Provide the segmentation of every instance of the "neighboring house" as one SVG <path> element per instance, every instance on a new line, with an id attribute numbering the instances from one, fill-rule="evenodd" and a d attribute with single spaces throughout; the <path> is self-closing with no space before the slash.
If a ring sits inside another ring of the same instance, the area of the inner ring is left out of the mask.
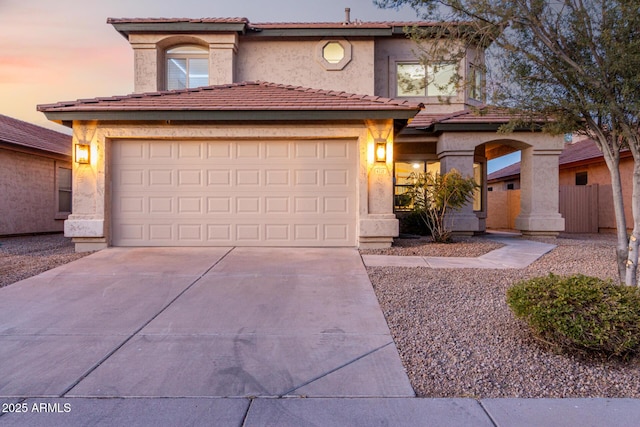
<path id="1" fill-rule="evenodd" d="M 472 114 L 470 108 L 483 106 L 483 46 L 471 46 L 462 62 L 422 65 L 415 55 L 415 45 L 405 34 L 408 25 L 434 29 L 439 23 L 375 23 L 363 22 L 254 24 L 243 18 L 171 19 L 108 19 L 134 50 L 135 94 L 38 106 L 49 119 L 72 127 L 76 149 L 90 151 L 88 163 L 74 162 L 74 212 L 65 223 L 65 234 L 74 238 L 77 250 L 99 249 L 108 246 L 337 246 L 388 247 L 399 231 L 395 211 L 404 209 L 399 203 L 409 171 L 457 169 L 466 175 L 473 175 L 482 186 L 474 202 L 455 215 L 455 231 L 468 234 L 484 231 L 486 214 L 486 161 L 507 152 L 522 150 L 522 159 L 529 166 L 518 227 L 525 233 L 556 234 L 564 228 L 556 197 L 536 190 L 541 184 L 539 170 L 550 170 L 542 175 L 555 175 L 563 138 L 522 130 L 506 136 L 495 132 L 508 118 L 490 109 L 483 115 Z M 462 90 L 446 86 L 456 68 L 471 83 Z M 544 182 L 557 188 L 557 182 Z"/>
<path id="2" fill-rule="evenodd" d="M 59 232 L 63 230 L 63 222 L 71 212 L 71 193 L 72 171 L 71 160 L 72 138 L 73 137 L 0 114 L 0 236 L 38 233 Z"/>
<path id="3" fill-rule="evenodd" d="M 590 231 L 599 232 L 616 230 L 613 206 L 611 180 L 603 155 L 593 140 L 583 139 L 575 142 L 567 143 L 559 159 L 559 180 L 560 188 L 559 197 L 561 212 L 565 218 L 567 231 L 582 232 Z M 515 163 L 489 175 L 487 180 L 491 207 L 487 224 L 491 228 L 509 228 L 514 223 L 508 219 L 517 216 L 519 208 L 517 191 L 509 195 L 500 192 L 507 190 L 518 190 L 520 186 L 520 163 Z M 621 153 L 620 168 L 623 196 L 625 203 L 625 214 L 628 228 L 632 228 L 631 200 L 634 162 L 630 152 L 625 150 Z"/>

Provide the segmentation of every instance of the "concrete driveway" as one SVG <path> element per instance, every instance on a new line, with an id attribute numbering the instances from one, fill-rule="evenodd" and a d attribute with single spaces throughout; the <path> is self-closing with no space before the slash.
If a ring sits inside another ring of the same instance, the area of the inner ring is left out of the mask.
<path id="1" fill-rule="evenodd" d="M 13 398 L 148 397 L 272 397 L 295 396 L 322 397 L 403 397 L 414 396 L 357 249 L 217 248 L 110 248 L 0 290 L 0 400 L 7 402 Z"/>

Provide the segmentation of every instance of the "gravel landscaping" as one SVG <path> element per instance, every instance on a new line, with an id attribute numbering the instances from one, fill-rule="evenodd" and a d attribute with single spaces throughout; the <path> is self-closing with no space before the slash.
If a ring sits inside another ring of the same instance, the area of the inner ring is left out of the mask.
<path id="1" fill-rule="evenodd" d="M 486 398 L 517 397 L 537 398 L 548 397 L 625 397 L 640 398 L 640 356 L 636 355 L 628 361 L 554 352 L 532 337 L 523 322 L 515 319 L 505 302 L 505 289 L 522 279 L 553 273 L 563 275 L 580 273 L 605 278 L 616 277 L 615 252 L 615 236 L 610 235 L 566 236 L 556 239 L 536 239 L 559 246 L 524 270 L 431 269 L 427 268 L 369 267 L 368 272 L 407 372 L 417 395 L 424 397 L 463 397 Z M 429 256 L 447 256 L 451 248 L 428 248 Z M 479 245 L 484 245 L 483 239 L 478 239 Z"/>
<path id="2" fill-rule="evenodd" d="M 0 237 L 0 287 L 2 287 L 38 274 L 80 258 L 89 253 L 75 253 L 73 244 L 70 238 L 66 238 L 61 234 L 49 234 L 47 235 L 37 235 L 13 237 Z"/>
<path id="3" fill-rule="evenodd" d="M 382 249 L 376 249 L 360 250 L 361 254 L 378 255 L 409 256 L 466 257 L 478 257 L 503 246 L 502 244 L 480 237 L 454 237 L 453 243 L 433 243 L 430 237 L 417 237 L 395 239 L 393 247 Z"/>

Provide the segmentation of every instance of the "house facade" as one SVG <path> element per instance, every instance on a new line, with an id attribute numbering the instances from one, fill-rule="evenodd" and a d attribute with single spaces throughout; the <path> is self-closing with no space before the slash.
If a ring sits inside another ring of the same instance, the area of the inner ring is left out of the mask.
<path id="1" fill-rule="evenodd" d="M 559 197 L 561 212 L 565 217 L 567 231 L 584 232 L 614 232 L 616 227 L 610 174 L 602 153 L 593 140 L 587 138 L 566 143 L 559 160 Z M 490 197 L 491 207 L 488 224 L 489 228 L 512 228 L 519 211 L 520 163 L 516 163 L 488 175 L 488 187 L 491 191 Z M 630 152 L 622 151 L 620 161 L 620 169 L 623 198 L 625 202 L 625 215 L 628 228 L 632 228 L 633 221 L 631 203 L 634 161 Z M 506 190 L 516 190 L 508 195 Z"/>
<path id="2" fill-rule="evenodd" d="M 478 116 L 470 108 L 482 106 L 483 47 L 473 46 L 459 63 L 424 64 L 416 55 L 415 43 L 406 37 L 407 27 L 432 28 L 438 23 L 273 23 L 255 24 L 243 19 L 108 19 L 109 23 L 126 38 L 134 52 L 135 94 L 38 106 L 50 119 L 74 127 L 74 145 L 90 151 L 88 163 L 74 162 L 74 212 L 65 225 L 65 234 L 74 238 L 78 250 L 101 248 L 107 246 L 202 245 L 387 247 L 398 234 L 397 212 L 409 171 L 446 171 L 452 168 L 475 177 L 482 186 L 474 201 L 457 214 L 453 225 L 459 233 L 478 233 L 486 228 L 486 160 L 519 149 L 530 171 L 518 226 L 526 233 L 554 234 L 563 229 L 556 199 L 538 190 L 540 177 L 557 177 L 557 162 L 563 139 L 523 130 L 504 137 L 495 132 L 506 118 L 497 114 Z M 455 71 L 472 84 L 457 88 L 447 83 Z"/>
<path id="3" fill-rule="evenodd" d="M 0 236 L 40 233 L 61 232 L 65 221 L 71 212 L 72 185 L 71 136 L 67 135 L 0 114 L 0 195 Z"/>

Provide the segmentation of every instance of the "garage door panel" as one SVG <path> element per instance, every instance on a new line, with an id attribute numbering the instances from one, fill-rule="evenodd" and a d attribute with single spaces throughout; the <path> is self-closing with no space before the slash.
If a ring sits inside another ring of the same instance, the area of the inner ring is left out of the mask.
<path id="1" fill-rule="evenodd" d="M 189 169 L 189 170 L 182 169 L 177 171 L 177 179 L 178 177 L 177 185 L 178 187 L 193 186 L 202 186 L 203 182 L 202 176 L 204 171 L 200 170 Z"/>
<path id="2" fill-rule="evenodd" d="M 235 245 L 258 246 L 355 246 L 356 209 L 357 141 L 329 141 L 116 141 L 113 145 L 112 175 L 113 181 L 112 210 L 113 244 L 118 246 L 222 246 Z"/>
<path id="3" fill-rule="evenodd" d="M 266 186 L 271 187 L 280 187 L 282 186 L 289 187 L 291 182 L 290 175 L 291 171 L 287 170 L 277 169 L 269 169 L 264 171 L 264 175 L 265 177 L 264 181 Z"/>
<path id="4" fill-rule="evenodd" d="M 346 215 L 351 216 L 355 214 L 355 205 L 349 196 L 301 196 L 281 194 L 277 193 L 273 195 L 258 196 L 250 195 L 224 196 L 213 196 L 209 197 L 196 195 L 172 196 L 141 195 L 137 196 L 123 196 L 114 201 L 112 213 L 114 219 L 133 218 L 138 214 L 142 220 L 145 216 L 154 217 L 165 217 L 171 215 L 224 217 L 230 214 L 255 214 L 276 216 L 289 218 L 295 220 L 297 216 L 303 218 L 312 214 L 322 214 L 323 219 L 342 218 Z M 313 221 L 318 221 L 314 216 Z"/>
<path id="5" fill-rule="evenodd" d="M 287 142 L 272 142 L 268 143 L 265 143 L 265 159 L 277 160 L 290 159 L 291 157 L 291 144 Z"/>
<path id="6" fill-rule="evenodd" d="M 260 177 L 260 169 L 241 169 L 236 171 L 235 175 L 236 179 L 235 185 L 240 186 L 258 186 L 261 184 Z"/>
<path id="7" fill-rule="evenodd" d="M 286 224 L 277 222 L 224 224 L 218 223 L 201 224 L 156 222 L 147 219 L 144 223 L 122 223 L 114 233 L 114 240 L 118 241 L 120 246 L 141 246 L 143 241 L 145 246 L 223 246 L 227 245 L 242 246 L 261 246 L 265 247 L 274 246 L 352 246 L 354 237 L 351 226 L 344 224 L 329 224 L 291 223 Z"/>
<path id="8" fill-rule="evenodd" d="M 178 159 L 187 159 L 191 160 L 203 158 L 204 146 L 199 142 L 184 142 L 178 145 Z"/>

